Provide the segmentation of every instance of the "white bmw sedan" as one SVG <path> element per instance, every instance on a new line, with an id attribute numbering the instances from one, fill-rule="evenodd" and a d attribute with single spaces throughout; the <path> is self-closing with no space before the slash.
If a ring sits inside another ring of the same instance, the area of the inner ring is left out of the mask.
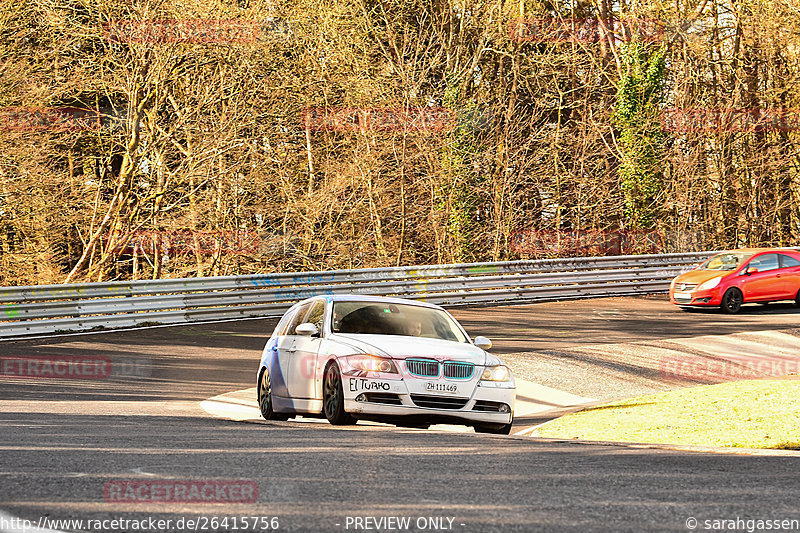
<path id="1" fill-rule="evenodd" d="M 258 400 L 262 416 L 268 420 L 285 420 L 294 415 L 323 416 L 334 425 L 352 424 L 358 419 L 371 419 L 408 427 L 427 427 L 433 423 L 453 423 L 471 425 L 479 432 L 508 434 L 512 425 L 516 385 L 510 370 L 496 357 L 486 352 L 492 343 L 482 336 L 471 340 L 459 323 L 441 307 L 411 300 L 355 295 L 335 295 L 309 298 L 294 305 L 280 320 L 264 349 L 258 371 Z"/>

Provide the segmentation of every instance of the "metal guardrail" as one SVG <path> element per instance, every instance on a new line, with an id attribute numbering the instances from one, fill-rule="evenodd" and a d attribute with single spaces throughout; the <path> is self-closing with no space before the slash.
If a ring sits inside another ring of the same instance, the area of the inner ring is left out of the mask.
<path id="1" fill-rule="evenodd" d="M 666 291 L 672 278 L 713 253 L 698 253 L 553 259 L 466 264 L 269 274 L 204 278 L 191 278 L 15 287 L 0 287 L 0 339 L 31 335 L 160 324 L 175 324 L 225 319 L 279 316 L 296 301 L 313 295 L 351 293 L 408 297 L 447 306 L 521 302 L 654 293 Z"/>

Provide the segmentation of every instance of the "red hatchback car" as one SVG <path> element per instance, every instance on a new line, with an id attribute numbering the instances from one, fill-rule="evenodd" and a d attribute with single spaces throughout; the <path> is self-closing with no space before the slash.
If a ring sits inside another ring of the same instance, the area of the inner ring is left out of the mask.
<path id="1" fill-rule="evenodd" d="M 715 255 L 691 271 L 680 275 L 671 282 L 669 293 L 671 302 L 685 309 L 716 306 L 729 313 L 737 313 L 743 304 L 753 302 L 764 303 L 782 300 L 793 300 L 800 306 L 800 253 L 796 250 L 759 248 L 734 250 Z"/>

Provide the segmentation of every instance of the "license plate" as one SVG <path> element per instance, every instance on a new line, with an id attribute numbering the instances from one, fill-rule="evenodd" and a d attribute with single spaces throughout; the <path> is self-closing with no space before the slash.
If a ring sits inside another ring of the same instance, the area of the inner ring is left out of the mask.
<path id="1" fill-rule="evenodd" d="M 428 382 L 426 385 L 426 391 L 433 392 L 456 393 L 458 392 L 458 386 L 455 384 L 442 383 Z"/>
<path id="2" fill-rule="evenodd" d="M 674 298 L 679 299 L 677 298 L 684 299 L 691 299 L 693 295 L 689 292 L 675 292 L 674 294 Z"/>

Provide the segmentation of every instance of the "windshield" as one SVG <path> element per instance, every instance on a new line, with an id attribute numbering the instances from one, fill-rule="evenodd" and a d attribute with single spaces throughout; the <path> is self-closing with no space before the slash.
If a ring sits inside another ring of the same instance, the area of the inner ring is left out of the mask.
<path id="1" fill-rule="evenodd" d="M 465 343 L 470 341 L 451 317 L 445 312 L 441 310 L 413 305 L 375 302 L 342 301 L 333 303 L 332 331 L 338 333 L 361 334 L 394 335 L 437 339 Z"/>
<path id="2" fill-rule="evenodd" d="M 698 267 L 703 270 L 708 270 L 731 271 L 735 270 L 746 260 L 754 254 L 751 253 L 723 253 L 712 257 Z"/>

